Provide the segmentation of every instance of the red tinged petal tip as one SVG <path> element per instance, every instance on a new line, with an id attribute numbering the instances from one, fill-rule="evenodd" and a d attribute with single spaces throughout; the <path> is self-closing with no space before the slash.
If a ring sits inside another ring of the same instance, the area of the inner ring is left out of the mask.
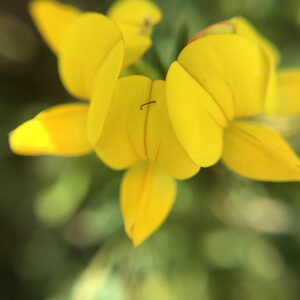
<path id="1" fill-rule="evenodd" d="M 207 35 L 214 34 L 230 34 L 235 33 L 235 27 L 233 23 L 229 21 L 224 21 L 212 25 L 199 32 L 189 39 L 188 44 L 192 43 L 193 42 L 198 39 Z"/>

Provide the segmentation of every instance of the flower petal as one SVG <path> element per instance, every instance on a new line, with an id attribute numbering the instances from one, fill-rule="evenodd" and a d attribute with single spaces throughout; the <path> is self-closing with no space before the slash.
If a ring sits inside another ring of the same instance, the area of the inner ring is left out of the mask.
<path id="1" fill-rule="evenodd" d="M 91 147 L 86 138 L 86 122 L 88 109 L 88 105 L 80 104 L 64 104 L 47 109 L 42 112 L 32 119 L 19 126 L 13 131 L 10 134 L 9 140 L 12 151 L 21 155 L 59 155 L 74 156 L 83 155 L 92 151 Z"/>
<path id="2" fill-rule="evenodd" d="M 258 109 L 262 104 L 265 112 L 269 113 L 273 113 L 277 97 L 276 81 L 275 76 L 275 64 L 279 59 L 279 51 L 266 39 L 245 19 L 241 17 L 236 17 L 229 20 L 222 22 L 217 23 L 203 30 L 190 39 L 189 43 L 208 35 L 225 34 L 236 35 L 242 37 L 244 37 L 258 46 L 262 50 L 262 54 L 264 57 L 264 63 L 266 67 L 266 72 L 265 74 L 268 79 L 265 83 L 265 96 L 263 101 L 258 97 Z M 242 112 L 236 111 L 240 116 L 244 116 L 243 110 Z M 250 111 L 250 115 L 254 113 Z M 246 109 L 246 116 L 248 113 Z M 238 105 L 238 111 L 240 105 Z M 249 58 L 251 62 L 251 58 L 249 57 Z M 225 104 L 221 104 L 222 106 Z M 252 107 L 255 108 L 256 106 Z"/>
<path id="3" fill-rule="evenodd" d="M 143 109 L 143 113 L 147 114 L 147 120 L 145 134 L 146 136 L 145 143 L 147 150 L 147 156 L 150 161 L 155 161 L 169 173 L 173 177 L 177 179 L 186 179 L 196 174 L 201 169 L 193 161 L 184 149 L 176 136 L 169 117 L 167 106 L 165 92 L 166 81 L 158 80 L 153 82 L 150 99 L 148 100 L 156 102 L 151 105 L 145 106 Z"/>
<path id="4" fill-rule="evenodd" d="M 92 99 L 88 116 L 87 131 L 88 138 L 91 144 L 95 145 L 98 141 L 101 135 L 104 123 L 111 104 L 111 101 L 115 90 L 115 86 L 120 73 L 123 58 L 124 50 L 124 46 L 123 41 L 119 41 L 117 45 L 113 48 L 106 58 L 102 65 L 97 72 L 94 79 L 93 86 L 94 86 Z"/>
<path id="5" fill-rule="evenodd" d="M 269 128 L 255 123 L 243 121 L 238 121 L 231 124 L 226 130 L 224 134 L 224 148 L 222 158 L 227 167 L 241 175 L 247 177 L 254 179 L 268 181 L 300 181 L 300 160 L 287 143 L 276 132 Z"/>
<path id="6" fill-rule="evenodd" d="M 125 225 L 125 230 L 127 234 L 132 240 L 135 246 L 139 245 L 155 231 L 156 231 L 166 218 L 171 210 L 176 194 L 176 186 L 175 182 L 164 170 L 154 163 L 141 162 L 127 171 L 123 179 L 121 189 L 121 205 L 123 217 Z"/>
<path id="7" fill-rule="evenodd" d="M 143 76 L 128 76 L 118 80 L 115 91 L 107 117 L 105 121 L 102 133 L 98 143 L 95 147 L 95 151 L 103 161 L 111 167 L 117 169 L 121 169 L 129 167 L 138 161 L 147 159 L 145 148 L 145 140 L 144 140 L 146 116 L 140 109 L 141 104 L 151 101 L 149 99 L 151 91 L 152 80 Z"/>
<path id="8" fill-rule="evenodd" d="M 210 94 L 217 105 L 226 117 L 230 120 L 234 117 L 245 117 L 257 114 L 262 112 L 266 94 L 266 86 L 269 80 L 269 63 L 263 51 L 255 44 L 248 39 L 238 35 L 232 34 L 219 34 L 205 36 L 189 44 L 180 54 L 178 58 L 178 62 L 188 73 L 193 78 Z M 215 112 L 211 111 L 215 117 Z"/>
<path id="9" fill-rule="evenodd" d="M 63 82 L 67 90 L 76 97 L 86 99 L 90 98 L 92 95 L 95 77 L 97 72 L 113 52 L 117 52 L 115 60 L 110 60 L 114 67 L 123 61 L 123 39 L 121 33 L 115 23 L 103 15 L 95 13 L 86 13 L 79 16 L 68 31 L 63 40 L 61 50 L 59 57 L 59 71 Z"/>
<path id="10" fill-rule="evenodd" d="M 162 17 L 161 12 L 157 6 L 149 1 L 145 0 L 128 0 L 126 1 L 117 1 L 108 12 L 108 16 L 117 23 L 121 31 L 125 41 L 125 54 L 123 63 L 123 67 L 126 67 L 138 60 L 147 50 L 152 44 L 150 36 L 151 36 L 153 25 L 159 23 Z"/>
<path id="11" fill-rule="evenodd" d="M 267 39 L 250 24 L 247 20 L 242 17 L 235 17 L 228 21 L 234 24 L 235 28 L 235 33 L 249 39 L 256 44 L 263 50 L 266 55 L 268 64 L 269 78 L 268 83 L 266 83 L 266 97 L 264 103 L 265 108 L 264 108 L 266 112 L 272 114 L 274 111 L 274 104 L 276 103 L 277 95 L 275 69 L 276 65 L 279 64 L 280 58 L 280 53 L 278 49 Z"/>
<path id="12" fill-rule="evenodd" d="M 185 150 L 197 166 L 210 166 L 217 162 L 221 156 L 222 148 L 222 136 L 223 128 L 215 118 L 213 111 L 215 109 L 216 115 L 222 116 L 216 107 L 214 107 L 214 102 L 211 96 L 181 67 L 179 63 L 175 62 L 171 66 L 167 75 L 166 88 L 167 102 L 170 118 L 175 132 L 180 142 Z M 205 107 L 206 102 L 210 107 Z"/>
<path id="13" fill-rule="evenodd" d="M 287 69 L 282 71 L 278 75 L 278 91 L 279 95 L 278 102 L 278 106 L 276 114 L 283 115 L 295 115 L 300 113 L 300 69 Z"/>
<path id="14" fill-rule="evenodd" d="M 118 169 L 126 168 L 141 160 L 148 160 L 156 162 L 168 172 L 172 176 L 179 179 L 184 179 L 192 176 L 197 173 L 199 169 L 187 154 L 179 142 L 174 132 L 170 122 L 166 105 L 165 94 L 165 82 L 160 80 L 152 82 L 149 78 L 142 76 L 130 76 L 119 79 L 109 113 L 105 122 L 100 140 L 95 149 L 100 158 L 111 167 Z"/>
<path id="15" fill-rule="evenodd" d="M 47 43 L 54 53 L 58 53 L 60 50 L 62 40 L 65 34 L 70 26 L 74 21 L 81 13 L 81 11 L 73 6 L 60 3 L 56 1 L 48 0 L 34 0 L 30 2 L 29 9 L 32 18 L 41 34 Z"/>

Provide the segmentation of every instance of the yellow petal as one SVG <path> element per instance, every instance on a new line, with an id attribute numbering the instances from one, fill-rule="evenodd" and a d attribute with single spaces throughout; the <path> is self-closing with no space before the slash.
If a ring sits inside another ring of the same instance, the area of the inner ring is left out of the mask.
<path id="1" fill-rule="evenodd" d="M 141 162 L 127 171 L 123 179 L 121 189 L 121 207 L 127 235 L 131 238 L 135 246 L 137 246 L 150 236 L 161 225 L 168 215 L 175 199 L 176 191 L 176 186 L 175 182 L 164 170 L 154 163 Z"/>
<path id="2" fill-rule="evenodd" d="M 175 62 L 171 66 L 168 73 L 166 87 L 167 102 L 170 118 L 176 134 L 184 149 L 198 166 L 210 166 L 217 162 L 221 156 L 222 148 L 222 136 L 223 128 L 225 122 L 220 111 L 216 106 L 211 96 L 183 69 L 179 63 Z M 222 126 L 218 123 L 223 120 Z"/>
<path id="3" fill-rule="evenodd" d="M 161 20 L 162 16 L 161 12 L 158 7 L 149 1 L 145 0 L 124 0 L 122 1 L 117 1 L 108 12 L 108 16 L 117 23 L 121 31 L 125 41 L 125 53 L 123 67 L 126 67 L 138 60 L 147 50 L 152 44 L 150 36 L 151 36 L 153 25 L 157 24 Z"/>
<path id="4" fill-rule="evenodd" d="M 280 60 L 280 53 L 278 49 L 267 39 L 250 24 L 247 20 L 242 17 L 236 17 L 229 20 L 229 21 L 233 23 L 235 26 L 235 33 L 243 36 L 247 38 L 248 38 L 254 42 L 259 44 L 269 56 L 271 59 L 273 63 L 278 64 Z"/>
<path id="5" fill-rule="evenodd" d="M 160 80 L 152 82 L 149 78 L 142 76 L 130 76 L 119 79 L 109 113 L 108 113 L 99 142 L 96 146 L 96 152 L 103 161 L 113 168 L 120 169 L 128 167 L 134 164 L 140 160 L 147 160 L 156 162 L 168 172 L 172 176 L 179 179 L 189 178 L 199 171 L 199 167 L 197 167 L 186 153 L 176 137 L 170 122 L 166 105 L 165 92 L 165 82 Z"/>
<path id="6" fill-rule="evenodd" d="M 275 102 L 277 98 L 276 80 L 275 73 L 275 66 L 279 63 L 280 59 L 280 54 L 279 50 L 254 27 L 247 20 L 242 17 L 235 17 L 230 20 L 235 26 L 235 33 L 239 35 L 243 36 L 249 39 L 261 47 L 265 53 L 269 64 L 268 68 L 269 72 L 269 80 L 266 86 L 265 111 L 268 113 L 272 113 L 275 108 Z"/>
<path id="7" fill-rule="evenodd" d="M 278 49 L 267 39 L 250 24 L 247 20 L 242 17 L 235 17 L 230 20 L 235 26 L 235 33 L 249 39 L 258 45 L 265 53 L 267 57 L 268 66 L 269 74 L 269 80 L 266 86 L 266 96 L 265 101 L 264 108 L 267 113 L 273 113 L 276 108 L 277 91 L 276 87 L 275 66 L 279 63 L 280 59 L 280 53 Z"/>
<path id="8" fill-rule="evenodd" d="M 238 121 L 231 124 L 226 130 L 224 134 L 224 148 L 222 158 L 227 167 L 241 175 L 247 177 L 254 179 L 266 181 L 300 181 L 300 160 L 287 143 L 276 132 L 269 128 L 255 123 L 243 121 Z"/>
<path id="9" fill-rule="evenodd" d="M 167 106 L 165 93 L 166 85 L 165 81 L 159 80 L 153 82 L 149 101 L 154 101 L 156 102 L 143 107 L 143 113 L 146 117 L 145 143 L 147 151 L 147 156 L 148 160 L 155 161 L 169 173 L 173 177 L 177 179 L 186 179 L 196 174 L 200 169 L 193 161 L 184 149 L 176 136 L 169 117 Z"/>
<path id="10" fill-rule="evenodd" d="M 100 68 L 113 52 L 117 52 L 116 63 L 111 60 L 111 64 L 118 65 L 119 61 L 123 62 L 123 39 L 119 30 L 115 23 L 103 15 L 95 13 L 86 13 L 79 16 L 68 31 L 63 40 L 61 50 L 59 57 L 59 70 L 63 83 L 69 92 L 76 97 L 86 99 L 92 96 L 94 81 L 96 74 Z"/>
<path id="11" fill-rule="evenodd" d="M 265 74 L 268 79 L 265 83 L 265 97 L 263 101 L 262 100 L 264 111 L 268 113 L 273 113 L 276 107 L 277 91 L 276 87 L 275 68 L 275 61 L 279 60 L 279 53 L 275 47 L 267 40 L 255 30 L 256 29 L 247 22 L 244 18 L 240 17 L 236 17 L 229 20 L 222 22 L 217 23 L 203 30 L 190 39 L 189 43 L 208 35 L 225 34 L 235 34 L 239 36 L 244 37 L 248 39 L 254 43 L 261 49 L 263 53 L 266 72 Z M 251 58 L 249 57 L 249 58 L 251 62 Z M 243 111 L 239 113 L 243 113 Z"/>
<path id="12" fill-rule="evenodd" d="M 50 47 L 54 53 L 58 53 L 60 49 L 62 40 L 65 34 L 70 26 L 74 21 L 81 13 L 81 11 L 75 7 L 50 0 L 33 0 L 29 6 L 29 10 L 32 18 L 41 34 Z"/>
<path id="13" fill-rule="evenodd" d="M 152 83 L 151 79 L 143 76 L 128 76 L 118 80 L 116 87 L 114 96 L 111 103 L 111 106 L 106 118 L 101 136 L 95 148 L 96 152 L 103 161 L 111 167 L 117 169 L 121 169 L 129 167 L 138 161 L 147 159 L 145 148 L 145 138 L 144 140 L 146 118 L 145 114 L 140 110 L 140 106 L 144 103 L 149 102 Z"/>
<path id="14" fill-rule="evenodd" d="M 269 80 L 269 64 L 263 51 L 255 44 L 248 39 L 238 35 L 228 34 L 219 34 L 217 35 L 209 35 L 197 40 L 186 47 L 181 53 L 178 58 L 180 65 L 210 94 L 227 119 L 232 120 L 232 111 L 235 118 L 250 116 L 262 112 L 266 95 L 266 86 Z M 210 111 L 215 116 L 215 111 Z"/>
<path id="15" fill-rule="evenodd" d="M 86 138 L 86 122 L 88 109 L 88 105 L 80 104 L 67 104 L 63 105 L 59 105 L 43 111 L 34 118 L 21 125 L 11 132 L 9 139 L 11 149 L 14 152 L 21 155 L 58 155 L 75 156 L 87 154 L 91 151 L 91 147 Z"/>
<path id="16" fill-rule="evenodd" d="M 92 99 L 88 116 L 87 132 L 88 138 L 91 144 L 95 145 L 98 141 L 102 132 L 103 127 L 108 111 L 110 107 L 112 98 L 115 90 L 115 86 L 121 70 L 122 63 L 124 51 L 124 46 L 123 41 L 119 41 L 116 45 L 107 56 L 105 60 L 97 72 L 94 79 L 93 86 L 94 86 Z"/>
<path id="17" fill-rule="evenodd" d="M 276 114 L 283 115 L 296 115 L 300 113 L 300 69 L 287 69 L 279 72 L 278 77 L 278 106 Z"/>

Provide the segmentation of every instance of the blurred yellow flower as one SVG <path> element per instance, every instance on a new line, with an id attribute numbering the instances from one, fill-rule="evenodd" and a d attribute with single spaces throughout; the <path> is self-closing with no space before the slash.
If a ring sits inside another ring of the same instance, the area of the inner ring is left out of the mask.
<path id="1" fill-rule="evenodd" d="M 99 141 L 95 148 L 97 154 L 109 167 L 116 169 L 122 169 L 129 168 L 122 181 L 121 194 L 121 203 L 126 232 L 133 241 L 134 245 L 138 245 L 157 229 L 167 216 L 175 199 L 176 187 L 175 179 L 185 179 L 192 176 L 198 172 L 200 168 L 193 162 L 182 147 L 176 137 L 168 117 L 165 96 L 165 82 L 160 80 L 152 82 L 149 78 L 142 76 L 128 76 L 118 80 L 114 97 Z"/>
<path id="2" fill-rule="evenodd" d="M 20 126 L 10 134 L 11 149 L 16 153 L 26 155 L 82 155 L 94 150 L 102 161 L 112 168 L 119 170 L 126 169 L 121 188 L 121 204 L 126 232 L 136 246 L 150 236 L 164 221 L 172 207 L 176 193 L 176 179 L 186 179 L 196 174 L 203 167 L 211 166 L 221 158 L 229 168 L 246 177 L 262 180 L 281 181 L 300 180 L 300 162 L 297 156 L 287 144 L 276 132 L 249 119 L 273 107 L 276 91 L 275 62 L 279 60 L 277 49 L 251 29 L 244 20 L 236 18 L 209 28 L 192 39 L 169 69 L 166 82 L 161 80 L 155 81 L 143 76 L 130 76 L 118 79 L 121 69 L 141 56 L 151 44 L 152 26 L 162 18 L 158 9 L 146 0 L 130 0 L 118 2 L 109 11 L 109 18 L 97 13 L 82 13 L 73 7 L 46 0 L 37 0 L 31 4 L 31 14 L 49 45 L 58 54 L 59 72 L 64 86 L 75 97 L 91 101 L 90 105 L 86 103 L 72 103 L 57 106 L 46 110 Z"/>
<path id="3" fill-rule="evenodd" d="M 114 169 L 130 168 L 125 175 L 121 190 L 121 200 L 126 232 L 133 241 L 134 245 L 138 245 L 157 229 L 167 216 L 175 199 L 176 185 L 174 178 L 183 179 L 193 176 L 201 169 L 194 164 L 179 143 L 171 127 L 168 117 L 165 100 L 165 84 L 162 80 L 153 82 L 146 77 L 139 76 L 125 77 L 117 81 L 123 63 L 124 47 L 122 36 L 114 22 L 102 15 L 94 13 L 81 14 L 68 6 L 55 4 L 51 1 L 40 1 L 33 4 L 32 12 L 39 7 L 38 20 L 41 12 L 49 14 L 53 8 L 51 16 L 54 21 L 66 9 L 68 17 L 61 23 L 53 21 L 54 26 L 46 27 L 45 37 L 58 53 L 59 72 L 64 85 L 71 94 L 81 99 L 91 99 L 91 105 L 83 103 L 74 103 L 61 105 L 45 110 L 34 118 L 20 126 L 10 134 L 11 149 L 16 153 L 26 155 L 83 155 L 94 149 L 102 160 Z M 126 13 L 125 4 L 133 5 L 131 17 L 136 20 L 128 27 L 138 25 L 149 35 L 149 24 L 151 24 L 151 13 L 147 24 L 143 24 L 139 13 L 148 15 L 145 10 L 150 3 L 142 1 L 125 1 L 115 5 L 109 13 L 119 26 L 125 26 L 121 16 Z M 133 43 L 135 38 L 132 34 L 128 37 Z M 137 3 L 143 4 L 135 10 Z M 125 38 L 125 57 L 126 55 L 126 36 Z M 144 41 L 150 39 L 144 37 Z"/>
<path id="4" fill-rule="evenodd" d="M 59 70 L 63 83 L 70 93 L 80 98 L 91 99 L 91 104 L 84 103 L 76 103 L 64 104 L 47 109 L 32 119 L 21 125 L 10 134 L 10 147 L 16 153 L 24 155 L 82 155 L 92 151 L 92 145 L 87 136 L 87 128 L 92 128 L 93 135 L 100 134 L 115 86 L 123 62 L 124 44 L 121 33 L 113 21 L 100 14 L 94 13 L 85 13 L 78 17 L 69 28 L 62 41 L 59 56 Z M 101 101 L 92 101 L 100 92 L 102 96 Z M 97 114 L 99 109 L 102 113 Z"/>
<path id="5" fill-rule="evenodd" d="M 190 156 L 197 165 L 207 167 L 213 165 L 221 158 L 228 167 L 241 175 L 254 179 L 270 181 L 300 181 L 300 161 L 298 157 L 282 138 L 275 131 L 249 119 L 263 113 L 274 101 L 276 86 L 274 71 L 277 54 L 276 50 L 261 38 L 250 31 L 249 27 L 240 27 L 243 34 L 236 34 L 234 28 L 231 23 L 223 22 L 216 28 L 211 28 L 192 39 L 190 44 L 185 47 L 168 71 L 166 89 L 168 107 L 172 124 L 181 143 Z M 237 24 L 246 25 L 242 21 Z M 248 37 L 253 33 L 252 39 Z"/>
<path id="6" fill-rule="evenodd" d="M 121 32 L 125 42 L 125 53 L 123 63 L 123 68 L 133 63 L 143 55 L 151 45 L 151 35 L 153 26 L 161 21 L 162 15 L 158 7 L 151 2 L 146 0 L 119 0 L 111 7 L 108 13 L 108 17 L 116 23 Z M 53 0 L 33 0 L 29 6 L 31 15 L 38 29 L 50 47 L 55 53 L 59 53 L 61 49 L 63 37 L 72 23 L 83 13 L 80 10 L 70 5 L 63 4 Z"/>

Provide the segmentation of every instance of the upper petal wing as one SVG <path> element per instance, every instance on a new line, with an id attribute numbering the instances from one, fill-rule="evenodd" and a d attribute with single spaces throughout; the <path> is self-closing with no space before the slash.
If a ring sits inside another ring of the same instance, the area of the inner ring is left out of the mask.
<path id="1" fill-rule="evenodd" d="M 57 2 L 52 0 L 33 0 L 29 6 L 29 10 L 33 20 L 35 23 L 39 31 L 54 53 L 58 53 L 60 50 L 62 40 L 67 31 L 70 26 L 74 21 L 81 13 L 81 11 L 75 7 Z"/>
<path id="2" fill-rule="evenodd" d="M 123 39 L 120 31 L 115 23 L 103 15 L 95 13 L 85 13 L 76 19 L 64 37 L 59 57 L 59 72 L 62 80 L 67 90 L 76 97 L 84 99 L 88 99 L 92 97 L 95 80 L 97 73 L 110 56 L 111 52 L 117 52 L 113 60 L 110 59 L 111 67 L 118 76 L 120 71 L 123 60 Z"/>

